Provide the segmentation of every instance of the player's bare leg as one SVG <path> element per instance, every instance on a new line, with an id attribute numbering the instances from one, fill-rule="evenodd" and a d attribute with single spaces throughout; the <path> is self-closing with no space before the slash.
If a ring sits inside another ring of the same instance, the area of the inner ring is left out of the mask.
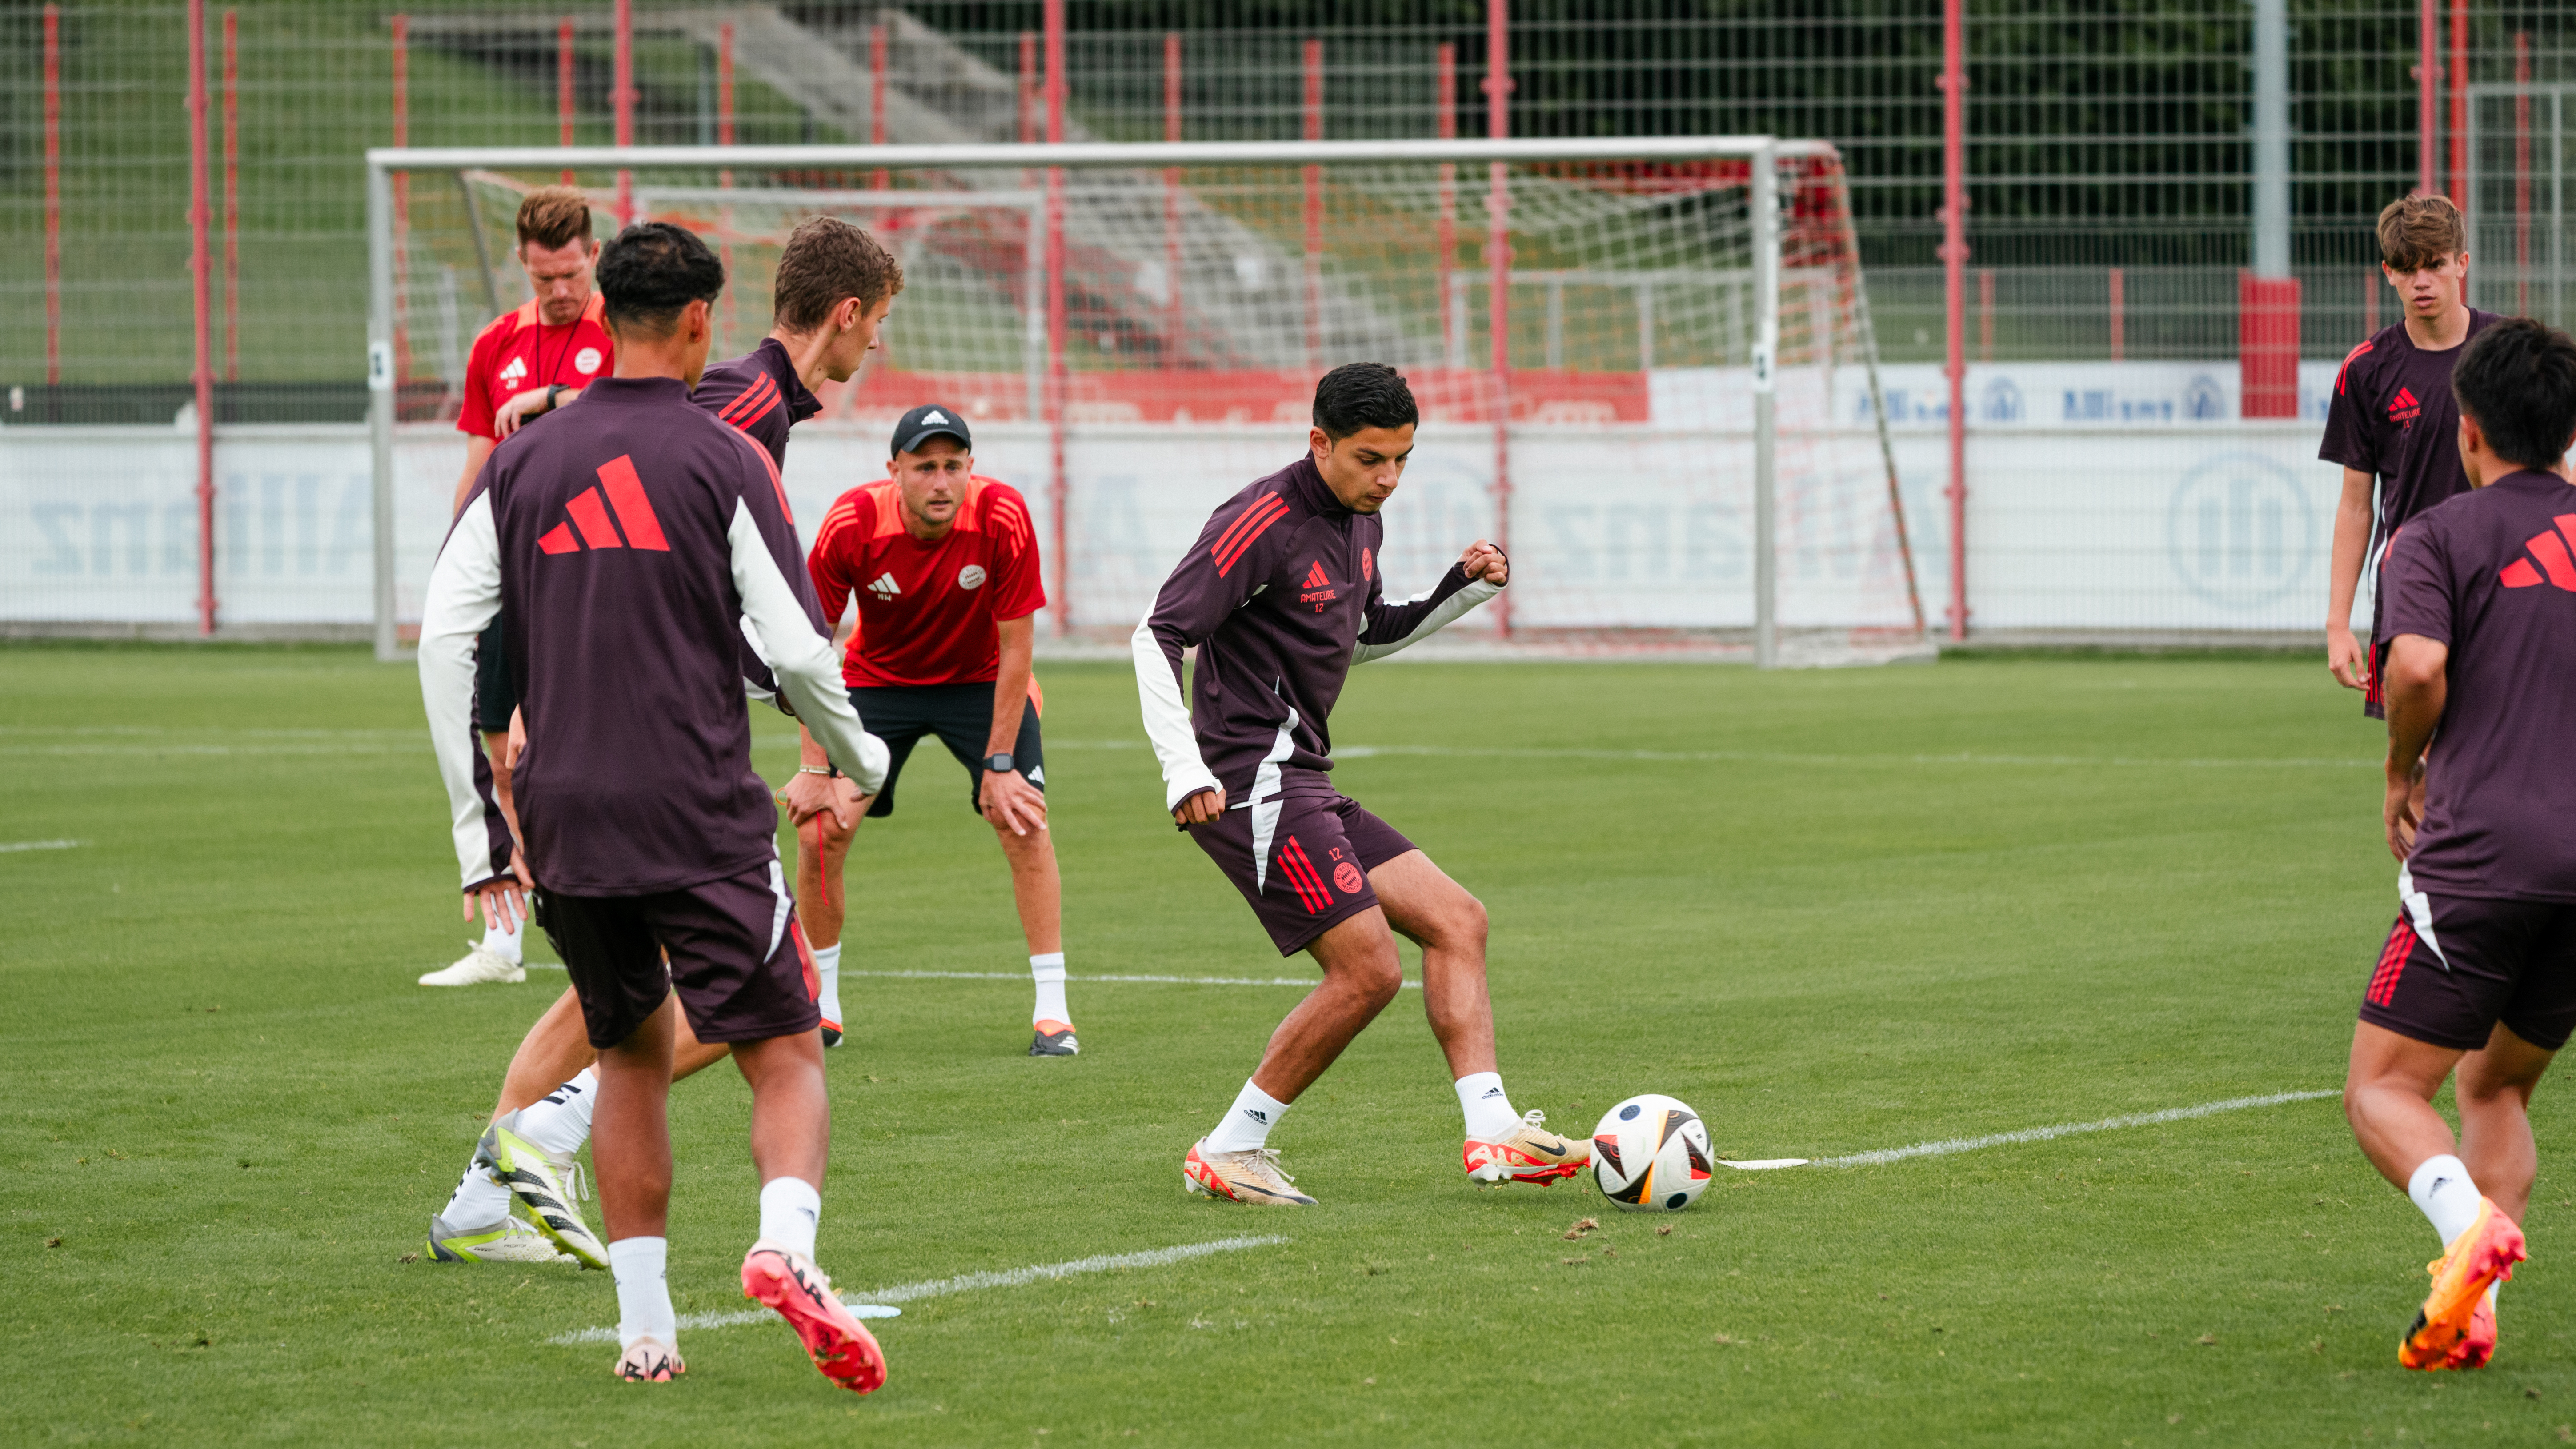
<path id="1" fill-rule="evenodd" d="M 1425 1005 L 1430 1024 L 1445 1054 L 1467 1123 L 1462 1158 L 1466 1170 L 1479 1181 L 1545 1183 L 1574 1175 L 1590 1158 L 1589 1142 L 1545 1131 L 1543 1112 L 1515 1117 L 1499 1076 L 1486 959 L 1488 920 L 1482 904 L 1417 849 L 1388 860 L 1369 873 L 1369 880 L 1394 930 L 1422 947 Z"/>
<path id="2" fill-rule="evenodd" d="M 568 987 L 528 1031 L 514 1054 L 491 1119 L 495 1120 L 539 1101 L 595 1063 L 598 1055 L 588 1043 L 576 992 Z M 682 1080 L 727 1057 L 731 1049 L 727 1044 L 700 1044 L 684 1015 L 677 1022 L 672 1080 Z"/>
<path id="3" fill-rule="evenodd" d="M 2537 1170 L 2536 1148 L 2528 1114 L 2530 1097 L 2555 1055 L 2524 1040 L 2498 1022 L 2486 1046 L 2459 1059 L 2454 1082 L 2461 1127 L 2459 1153 L 2480 1189 L 2517 1223 L 2525 1216 Z"/>
<path id="4" fill-rule="evenodd" d="M 870 799 L 862 796 L 851 809 L 846 827 L 832 811 L 825 810 L 797 825 L 797 916 L 821 979 L 822 1041 L 826 1047 L 837 1045 L 845 1030 L 837 984 L 846 909 L 844 875 L 850 843 Z"/>
<path id="5" fill-rule="evenodd" d="M 2482 1194 L 2477 1179 L 2459 1156 L 2449 1127 L 2430 1101 L 2464 1053 L 2414 1039 L 2364 1021 L 2356 1025 L 2344 1098 L 2347 1115 L 2363 1152 L 2384 1177 L 2407 1192 L 2442 1237 L 2446 1249 L 2431 1265 L 2432 1289 L 2400 1348 L 2400 1364 L 2415 1369 L 2479 1366 L 2493 1348 L 2494 1320 L 2488 1288 L 2510 1276 L 2513 1264 L 2526 1257 L 2522 1233 L 2497 1202 Z M 2526 1063 L 2516 1053 L 2480 1067 L 2495 1078 L 2481 1083 L 2490 1120 L 2483 1125 L 2508 1165 L 2514 1159 L 2506 1124 L 2493 1120 L 2493 1113 L 2519 1111 L 2509 1081 Z"/>
<path id="6" fill-rule="evenodd" d="M 1036 980 L 1036 1000 L 1031 1019 L 1034 1035 L 1031 1056 L 1071 1056 L 1080 1051 L 1065 999 L 1060 878 L 1051 832 L 1042 826 L 1014 830 L 1000 822 L 993 822 L 996 836 L 1010 869 L 1014 899 Z"/>
<path id="7" fill-rule="evenodd" d="M 741 1275 L 745 1295 L 774 1309 L 794 1328 L 817 1368 L 839 1385 L 865 1394 L 883 1383 L 886 1366 L 875 1340 L 832 1292 L 831 1283 L 814 1264 L 816 1222 L 829 1144 L 829 1108 L 819 1031 L 737 1044 L 734 1057 L 753 1093 L 751 1137 L 754 1162 L 761 1181 L 761 1236 L 743 1261 Z"/>

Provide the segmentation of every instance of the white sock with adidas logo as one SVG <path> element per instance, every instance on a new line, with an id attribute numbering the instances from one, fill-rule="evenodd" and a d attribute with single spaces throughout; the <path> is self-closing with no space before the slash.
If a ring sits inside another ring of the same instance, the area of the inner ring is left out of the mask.
<path id="1" fill-rule="evenodd" d="M 1207 1149 L 1213 1152 L 1251 1151 L 1265 1146 L 1268 1134 L 1291 1104 L 1275 1100 L 1248 1078 L 1235 1102 L 1206 1140 Z"/>
<path id="2" fill-rule="evenodd" d="M 1500 1141 L 1520 1125 L 1522 1118 L 1511 1106 L 1498 1073 L 1482 1072 L 1459 1077 L 1454 1083 L 1464 1115 L 1466 1136 L 1479 1141 Z"/>

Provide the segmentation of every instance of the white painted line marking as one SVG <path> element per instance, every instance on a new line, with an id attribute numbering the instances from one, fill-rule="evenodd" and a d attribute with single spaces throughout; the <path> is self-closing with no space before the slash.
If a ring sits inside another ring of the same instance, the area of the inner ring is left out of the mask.
<path id="1" fill-rule="evenodd" d="M 1280 1235 L 1247 1236 L 998 1271 L 980 1272 L 907 1284 L 842 1297 L 859 1317 L 898 1317 L 892 1305 L 988 1288 L 1009 1287 L 1119 1269 L 1162 1266 L 1205 1256 L 1284 1243 L 1290 1239 Z M 677 1323 L 683 1329 L 711 1329 L 774 1320 L 777 1315 L 765 1308 L 685 1315 Z M 614 1327 L 596 1327 L 556 1336 L 546 1341 L 558 1345 L 618 1341 Z"/>
<path id="2" fill-rule="evenodd" d="M 1335 759 L 1362 759 L 1391 756 L 1674 762 L 1728 762 L 1831 765 L 1880 764 L 2019 766 L 2202 768 L 2350 768 L 2383 763 L 2376 760 L 2311 757 L 2170 758 L 1976 754 L 1837 754 L 1759 751 L 1691 751 L 1354 745 L 1335 748 Z"/>
<path id="3" fill-rule="evenodd" d="M 2113 1117 L 2090 1122 L 2049 1126 L 1969 1138 L 1946 1139 L 1907 1146 L 1818 1159 L 1775 1159 L 1731 1162 L 1727 1165 L 1743 1170 L 1764 1170 L 1810 1164 L 1831 1167 L 1875 1165 L 1915 1158 L 1955 1154 L 1999 1146 L 2045 1141 L 2062 1137 L 2201 1118 L 2222 1113 L 2340 1096 L 2340 1089 L 2277 1093 Z"/>
<path id="4" fill-rule="evenodd" d="M 79 847 L 83 842 L 71 839 L 57 839 L 0 843 L 0 853 L 63 850 Z"/>
<path id="5" fill-rule="evenodd" d="M 1068 981 L 1092 982 L 1212 985 L 1316 986 L 1321 978 L 1218 978 L 1157 975 L 1070 975 Z M 844 969 L 840 975 L 897 979 L 942 979 L 1028 981 L 1027 973 L 993 973 L 903 970 L 899 971 L 868 971 Z M 1419 989 L 1421 982 L 1407 979 L 1401 985 Z"/>

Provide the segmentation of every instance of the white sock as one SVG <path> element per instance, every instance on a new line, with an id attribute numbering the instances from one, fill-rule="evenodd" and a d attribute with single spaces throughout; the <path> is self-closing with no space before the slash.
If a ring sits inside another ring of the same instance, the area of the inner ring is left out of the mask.
<path id="1" fill-rule="evenodd" d="M 836 942 L 829 947 L 811 947 L 820 986 L 818 1007 L 823 1020 L 837 1031 L 842 1029 L 845 1019 L 842 1015 L 838 993 L 838 977 L 843 944 Z"/>
<path id="2" fill-rule="evenodd" d="M 667 1239 L 658 1237 L 628 1237 L 608 1243 L 608 1254 L 617 1289 L 621 1315 L 619 1330 L 621 1346 L 630 1346 L 648 1336 L 676 1349 L 676 1315 L 668 1291 L 666 1277 Z"/>
<path id="3" fill-rule="evenodd" d="M 820 1204 L 819 1192 L 813 1185 L 794 1177 L 778 1177 L 763 1184 L 759 1195 L 761 1240 L 811 1259 L 814 1255 Z"/>
<path id="4" fill-rule="evenodd" d="M 1291 1105 L 1272 1098 L 1248 1078 L 1234 1103 L 1206 1140 L 1209 1150 L 1231 1152 L 1257 1149 L 1265 1145 L 1267 1135 Z"/>
<path id="5" fill-rule="evenodd" d="M 2475 1223 L 2482 1197 L 2461 1160 L 2456 1155 L 2444 1154 L 2427 1159 L 2413 1172 L 2407 1193 L 2440 1234 L 2446 1248 Z"/>
<path id="6" fill-rule="evenodd" d="M 597 1100 L 598 1081 L 595 1068 L 585 1068 L 582 1072 L 518 1113 L 518 1134 L 548 1152 L 567 1156 L 578 1152 L 590 1137 L 592 1116 Z"/>
<path id="7" fill-rule="evenodd" d="M 509 1214 L 513 1194 L 492 1176 L 488 1168 L 476 1163 L 469 1166 L 451 1198 L 439 1215 L 449 1227 L 460 1231 L 480 1228 L 498 1223 Z"/>
<path id="8" fill-rule="evenodd" d="M 501 957 L 514 964 L 523 964 L 523 937 L 524 923 L 509 920 L 506 909 L 500 913 L 503 925 L 488 925 L 480 949 Z"/>
<path id="9" fill-rule="evenodd" d="M 1522 1118 L 1512 1109 L 1498 1072 L 1481 1072 L 1458 1078 L 1454 1084 L 1464 1115 L 1466 1137 L 1482 1141 L 1499 1141 L 1521 1124 Z"/>
<path id="10" fill-rule="evenodd" d="M 1031 1025 L 1051 1021 L 1071 1025 L 1065 990 L 1066 973 L 1064 952 L 1056 952 L 1030 955 L 1029 960 L 1036 991 Z"/>

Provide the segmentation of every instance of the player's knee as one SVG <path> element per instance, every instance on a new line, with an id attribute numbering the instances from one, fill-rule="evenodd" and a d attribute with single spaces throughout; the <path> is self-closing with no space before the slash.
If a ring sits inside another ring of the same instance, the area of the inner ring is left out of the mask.
<path id="1" fill-rule="evenodd" d="M 1486 908 L 1478 898 L 1461 889 L 1441 905 L 1433 920 L 1433 943 L 1447 949 L 1467 949 L 1481 952 L 1488 938 L 1489 922 Z"/>

